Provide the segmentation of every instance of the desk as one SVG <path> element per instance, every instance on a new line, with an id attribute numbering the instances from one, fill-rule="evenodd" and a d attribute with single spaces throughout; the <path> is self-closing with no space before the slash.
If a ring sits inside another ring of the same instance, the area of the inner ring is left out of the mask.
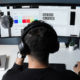
<path id="1" fill-rule="evenodd" d="M 61 63 L 66 64 L 66 68 L 72 70 L 73 70 L 73 66 L 75 65 L 77 61 L 80 61 L 80 50 L 77 49 L 77 50 L 71 52 L 66 48 L 61 48 L 59 51 L 54 54 L 50 54 L 49 61 L 49 63 Z M 6 71 L 12 67 L 16 59 L 17 54 L 18 50 L 18 46 L 16 45 L 0 45 L 0 55 L 2 55 L 7 54 L 5 55 L 9 56 L 8 68 L 4 71 L 0 71 L 0 80 L 1 80 L 3 75 L 4 75 Z M 25 62 L 27 62 L 28 61 L 26 57 Z"/>
<path id="2" fill-rule="evenodd" d="M 17 54 L 18 50 L 18 46 L 14 45 L 0 45 L 0 55 L 7 55 L 9 58 L 8 64 L 8 68 L 4 71 L 0 71 L 0 80 L 1 80 L 3 75 L 4 75 L 6 71 L 12 67 L 16 59 Z"/>

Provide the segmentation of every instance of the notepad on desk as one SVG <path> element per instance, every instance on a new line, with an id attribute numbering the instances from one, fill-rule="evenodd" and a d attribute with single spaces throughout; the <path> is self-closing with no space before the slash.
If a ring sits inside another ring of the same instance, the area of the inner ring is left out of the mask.
<path id="1" fill-rule="evenodd" d="M 0 55 L 0 71 L 3 70 L 5 70 L 6 64 L 6 55 Z"/>

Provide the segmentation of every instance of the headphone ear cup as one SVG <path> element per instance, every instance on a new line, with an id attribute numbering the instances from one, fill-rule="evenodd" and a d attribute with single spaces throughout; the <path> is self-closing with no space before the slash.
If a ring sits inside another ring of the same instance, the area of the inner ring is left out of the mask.
<path id="1" fill-rule="evenodd" d="M 57 52 L 59 49 L 59 44 L 58 40 L 55 44 L 53 52 Z"/>
<path id="2" fill-rule="evenodd" d="M 59 42 L 57 41 L 56 40 L 54 44 L 54 41 L 51 45 L 53 46 L 50 46 L 50 53 L 53 53 L 58 51 L 59 49 Z"/>
<path id="3" fill-rule="evenodd" d="M 26 55 L 30 53 L 30 50 L 27 44 L 26 45 L 21 41 L 18 46 L 19 48 L 19 50 L 22 55 Z"/>

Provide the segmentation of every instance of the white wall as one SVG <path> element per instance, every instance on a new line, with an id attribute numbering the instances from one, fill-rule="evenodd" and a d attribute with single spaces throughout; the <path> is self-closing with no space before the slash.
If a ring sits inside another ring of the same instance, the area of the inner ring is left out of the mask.
<path id="1" fill-rule="evenodd" d="M 80 50 L 78 50 L 78 49 L 71 52 L 72 51 L 70 51 L 66 48 L 61 48 L 59 51 L 54 54 L 50 54 L 49 62 L 52 63 L 62 63 L 66 64 L 67 68 L 67 69 L 71 69 L 72 71 L 72 68 L 77 61 L 80 61 Z M 13 64 L 14 63 L 17 56 L 18 48 L 18 46 L 16 45 L 0 45 L 0 55 L 7 54 L 5 55 L 10 56 L 9 63 L 9 68 L 11 68 Z M 26 63 L 27 61 L 27 57 L 25 61 Z"/>

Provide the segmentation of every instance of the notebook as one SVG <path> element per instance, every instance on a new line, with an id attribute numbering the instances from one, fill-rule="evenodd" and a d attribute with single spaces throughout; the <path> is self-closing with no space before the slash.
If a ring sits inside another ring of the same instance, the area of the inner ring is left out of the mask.
<path id="1" fill-rule="evenodd" d="M 0 71 L 3 70 L 5 70 L 6 64 L 6 55 L 0 55 Z"/>

